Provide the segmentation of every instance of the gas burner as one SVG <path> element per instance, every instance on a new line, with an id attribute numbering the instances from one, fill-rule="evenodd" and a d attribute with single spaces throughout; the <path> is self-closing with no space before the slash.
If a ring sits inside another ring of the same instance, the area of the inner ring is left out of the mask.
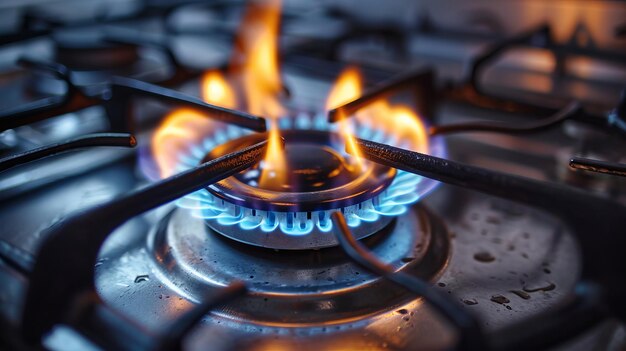
<path id="1" fill-rule="evenodd" d="M 107 7 L 84 2 L 8 7 L 4 17 L 12 31 L 0 33 L 2 67 L 10 67 L 16 55 L 32 53 L 46 60 L 21 57 L 16 63 L 26 71 L 9 70 L 0 75 L 0 131 L 4 131 L 0 184 L 0 350 L 210 350 L 219 351 L 310 350 L 447 350 L 624 349 L 626 314 L 625 164 L 626 94 L 618 98 L 626 80 L 626 54 L 614 34 L 624 35 L 626 7 L 616 2 L 576 2 L 566 7 L 552 2 L 504 2 L 493 10 L 463 2 L 415 7 L 407 0 L 379 7 L 285 1 L 217 2 L 184 5 L 180 2 L 124 0 Z"/>
<path id="2" fill-rule="evenodd" d="M 281 121 L 283 129 L 280 134 L 285 138 L 285 155 L 292 177 L 284 183 L 260 189 L 258 182 L 262 169 L 260 165 L 210 186 L 179 201 L 179 206 L 193 210 L 195 215 L 206 220 L 207 225 L 217 232 L 238 241 L 268 248 L 297 250 L 323 248 L 338 245 L 333 233 L 330 216 L 333 211 L 343 211 L 356 237 L 363 238 L 378 232 L 387 226 L 393 218 L 406 212 L 409 205 L 434 188 L 436 182 L 402 171 L 368 162 L 365 171 L 360 171 L 350 164 L 349 157 L 339 151 L 341 142 L 338 134 L 321 122 L 323 115 L 314 116 L 301 115 L 293 119 L 285 118 Z M 237 149 L 251 145 L 259 141 L 259 135 L 242 136 L 230 127 L 227 131 L 216 131 L 213 136 L 181 158 L 183 164 L 180 170 L 205 162 Z M 436 142 L 433 151 L 440 155 L 444 147 Z M 383 139 L 388 137 L 379 133 L 378 138 Z M 367 128 L 362 128 L 362 133 L 368 133 Z"/>
<path id="3" fill-rule="evenodd" d="M 207 219 L 207 224 L 215 230 L 231 238 L 258 245 L 281 249 L 291 249 L 316 248 L 335 245 L 334 237 L 328 233 L 332 225 L 329 212 L 339 210 L 345 213 L 370 211 L 380 205 L 378 195 L 388 188 L 396 174 L 395 169 L 371 163 L 365 172 L 349 164 L 346 158 L 331 147 L 332 139 L 339 138 L 336 134 L 324 131 L 302 130 L 285 130 L 282 134 L 285 139 L 285 154 L 292 176 L 283 184 L 277 184 L 270 188 L 264 189 L 257 185 L 262 166 L 258 166 L 210 186 L 208 190 L 213 197 L 213 206 L 230 207 L 228 213 L 243 220 L 242 225 L 250 230 L 244 231 L 232 225 L 224 225 L 215 220 Z M 216 148 L 204 158 L 205 162 L 241 148 L 256 144 L 258 138 L 252 134 L 245 137 L 233 140 Z M 356 235 L 361 238 L 377 232 L 390 222 L 391 217 L 383 217 L 378 220 L 364 223 L 355 228 Z M 211 209 L 203 209 L 204 216 L 210 219 L 215 211 Z M 308 234 L 306 241 L 293 237 Z M 290 236 L 275 235 L 278 231 Z"/>

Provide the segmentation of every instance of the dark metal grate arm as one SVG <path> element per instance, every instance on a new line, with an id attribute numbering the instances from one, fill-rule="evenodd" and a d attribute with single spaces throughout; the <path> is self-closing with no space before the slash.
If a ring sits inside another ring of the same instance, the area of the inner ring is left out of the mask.
<path id="1" fill-rule="evenodd" d="M 622 176 L 626 177 L 626 164 L 617 163 L 591 159 L 587 158 L 579 157 L 573 157 L 569 163 L 570 167 L 577 169 L 588 171 L 596 172 L 606 174 Z"/>
<path id="2" fill-rule="evenodd" d="M 551 116 L 537 120 L 528 121 L 513 123 L 509 123 L 496 121 L 474 122 L 463 123 L 435 126 L 431 127 L 429 131 L 430 135 L 437 135 L 458 133 L 465 132 L 493 132 L 513 134 L 528 133 L 543 130 L 557 125 L 580 114 L 582 110 L 580 102 L 572 102 Z"/>
<path id="3" fill-rule="evenodd" d="M 50 327 L 64 318 L 73 302 L 80 295 L 94 290 L 94 267 L 101 245 L 113 230 L 131 218 L 230 176 L 251 166 L 259 161 L 264 156 L 267 140 L 252 146 L 210 161 L 192 169 L 163 180 L 104 204 L 68 217 L 49 228 L 45 234 L 45 238 L 36 256 L 23 312 L 23 331 L 28 339 L 37 341 Z M 44 316 L 40 311 L 48 311 Z"/>
<path id="4" fill-rule="evenodd" d="M 60 143 L 50 145 L 31 150 L 2 159 L 0 159 L 0 173 L 14 167 L 51 156 L 77 149 L 101 146 L 120 147 L 134 147 L 136 143 L 135 137 L 127 133 L 96 133 L 82 136 Z"/>
<path id="5" fill-rule="evenodd" d="M 626 257 L 623 253 L 626 242 L 624 231 L 626 227 L 626 208 L 619 203 L 593 195 L 578 189 L 497 172 L 386 145 L 370 141 L 356 140 L 357 145 L 366 159 L 451 184 L 519 202 L 545 210 L 557 216 L 570 226 L 579 241 L 584 259 L 583 278 L 600 285 L 606 297 L 604 301 L 619 318 L 626 319 L 626 303 L 623 298 L 626 294 L 626 283 L 623 278 L 626 273 Z"/>
<path id="6" fill-rule="evenodd" d="M 456 303 L 434 289 L 426 282 L 420 279 L 402 272 L 396 272 L 393 267 L 382 262 L 365 247 L 356 240 L 347 225 L 345 218 L 341 212 L 333 212 L 331 216 L 335 230 L 335 235 L 341 247 L 352 260 L 364 268 L 375 273 L 404 288 L 417 296 L 422 297 L 440 313 L 460 332 L 458 347 L 465 350 L 486 350 L 486 344 L 477 322 L 471 315 Z"/>

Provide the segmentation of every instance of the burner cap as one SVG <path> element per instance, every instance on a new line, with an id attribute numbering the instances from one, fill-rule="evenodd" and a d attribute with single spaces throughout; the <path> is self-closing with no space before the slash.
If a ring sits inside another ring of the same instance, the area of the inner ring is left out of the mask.
<path id="1" fill-rule="evenodd" d="M 262 169 L 261 164 L 236 175 L 223 180 L 207 188 L 210 197 L 200 202 L 211 203 L 202 216 L 212 229 L 230 238 L 250 244 L 278 249 L 306 249 L 333 246 L 337 244 L 335 238 L 328 232 L 332 227 L 330 212 L 339 210 L 348 213 L 376 207 L 376 197 L 388 187 L 397 172 L 394 168 L 370 163 L 364 172 L 352 166 L 345 157 L 329 145 L 339 136 L 332 132 L 313 130 L 284 130 L 280 133 L 285 139 L 285 153 L 290 176 L 284 184 L 277 184 L 262 188 L 257 185 Z M 251 145 L 259 141 L 260 135 L 249 135 L 227 142 L 215 148 L 201 162 L 206 162 L 238 149 Z M 362 238 L 378 232 L 391 222 L 392 217 L 376 216 L 375 220 L 363 221 L 352 228 L 356 237 Z M 217 209 L 223 213 L 216 218 L 213 212 Z M 234 226 L 232 218 L 239 224 Z"/>
<path id="2" fill-rule="evenodd" d="M 285 139 L 285 155 L 291 175 L 285 184 L 277 184 L 267 188 L 261 188 L 257 186 L 262 166 L 258 165 L 239 174 L 212 185 L 208 189 L 211 194 L 227 202 L 257 210 L 270 211 L 285 211 L 304 212 L 337 209 L 361 203 L 378 195 L 390 184 L 396 173 L 395 169 L 370 162 L 364 172 L 351 166 L 344 157 L 330 146 L 332 140 L 339 138 L 335 133 L 311 130 L 285 130 L 280 133 Z M 249 135 L 229 142 L 216 148 L 201 161 L 206 162 L 238 149 L 258 143 L 259 135 Z"/>

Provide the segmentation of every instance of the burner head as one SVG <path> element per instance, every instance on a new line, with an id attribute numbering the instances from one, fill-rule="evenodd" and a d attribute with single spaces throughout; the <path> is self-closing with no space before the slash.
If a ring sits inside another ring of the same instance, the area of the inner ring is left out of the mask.
<path id="1" fill-rule="evenodd" d="M 409 206 L 435 187 L 437 182 L 412 174 L 363 160 L 367 163 L 364 172 L 356 168 L 351 162 L 350 156 L 342 153 L 343 143 L 337 132 L 325 126 L 325 115 L 312 117 L 306 116 L 281 120 L 281 134 L 285 139 L 285 155 L 290 176 L 280 184 L 258 186 L 263 167 L 263 162 L 256 166 L 179 200 L 177 204 L 181 207 L 193 210 L 195 216 L 203 218 L 211 229 L 227 237 L 253 245 L 277 249 L 299 250 L 334 246 L 338 244 L 332 232 L 331 212 L 342 211 L 346 217 L 348 224 L 357 238 L 363 238 L 381 231 L 397 216 L 406 212 Z M 241 129 L 229 127 L 217 130 L 202 143 L 191 148 L 188 154 L 180 156 L 179 170 L 185 169 L 255 143 L 267 136 L 246 134 Z M 386 142 L 385 135 L 362 128 L 361 132 L 370 134 L 368 139 Z M 443 151 L 441 142 L 434 142 L 432 150 L 434 155 L 442 156 Z"/>
<path id="2" fill-rule="evenodd" d="M 333 132 L 309 130 L 285 130 L 280 133 L 285 139 L 285 154 L 290 176 L 283 184 L 273 184 L 263 188 L 257 184 L 263 167 L 262 163 L 237 175 L 228 178 L 208 187 L 208 192 L 213 198 L 211 208 L 202 209 L 203 216 L 207 218 L 207 224 L 216 231 L 233 239 L 256 245 L 284 249 L 298 249 L 317 248 L 336 245 L 335 239 L 329 232 L 332 227 L 330 212 L 340 210 L 346 213 L 366 212 L 378 204 L 376 197 L 390 185 L 396 174 L 396 169 L 370 163 L 364 172 L 350 164 L 348 160 L 330 145 L 339 137 Z M 201 162 L 206 162 L 238 149 L 257 143 L 262 136 L 248 135 L 222 144 L 209 153 Z M 391 216 L 355 226 L 354 231 L 357 237 L 362 238 L 379 231 L 391 221 Z M 224 223 L 224 212 L 234 217 Z M 233 219 L 239 222 L 239 226 L 230 225 Z"/>
<path id="3" fill-rule="evenodd" d="M 338 136 L 331 132 L 308 130 L 287 130 L 280 133 L 285 138 L 285 154 L 290 176 L 284 184 L 272 184 L 263 189 L 257 184 L 263 168 L 261 164 L 217 183 L 208 188 L 210 193 L 220 199 L 238 205 L 264 211 L 297 212 L 307 212 L 337 209 L 359 204 L 376 196 L 389 186 L 396 173 L 395 169 L 370 162 L 365 172 L 350 164 L 346 158 L 330 146 Z M 250 146 L 260 141 L 261 137 L 257 135 L 249 135 L 221 145 L 208 154 L 201 162 L 206 162 L 242 148 Z"/>

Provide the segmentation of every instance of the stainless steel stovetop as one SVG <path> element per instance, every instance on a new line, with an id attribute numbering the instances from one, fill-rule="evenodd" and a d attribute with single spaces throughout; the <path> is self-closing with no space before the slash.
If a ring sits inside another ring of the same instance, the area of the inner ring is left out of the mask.
<path id="1" fill-rule="evenodd" d="M 59 350 L 82 350 L 121 345 L 136 350 L 176 329 L 176 323 L 195 307 L 220 294 L 233 281 L 245 282 L 248 292 L 212 307 L 183 339 L 184 350 L 323 350 L 440 349 L 457 347 L 457 330 L 430 304 L 411 291 L 354 262 L 339 246 L 292 251 L 260 247 L 224 237 L 190 210 L 169 202 L 130 220 L 112 232 L 100 249 L 95 267 L 95 291 L 110 310 L 102 314 L 96 308 L 67 312 L 67 320 L 59 320 L 41 341 L 44 348 Z M 476 132 L 443 135 L 446 159 L 541 181 L 565 184 L 622 205 L 626 202 L 626 181 L 623 176 L 572 169 L 569 164 L 574 155 L 609 161 L 614 165 L 625 164 L 626 138 L 609 116 L 617 114 L 626 77 L 625 67 L 610 60 L 583 64 L 573 59 L 574 73 L 558 74 L 535 65 L 546 53 L 533 53 L 524 42 L 522 55 L 532 64 L 507 56 L 485 74 L 479 85 L 488 93 L 478 96 L 468 94 L 467 66 L 478 49 L 506 41 L 512 31 L 495 39 L 481 25 L 470 49 L 459 44 L 471 41 L 456 29 L 450 32 L 390 26 L 366 16 L 346 17 L 344 5 L 326 13 L 325 7 L 294 3 L 285 5 L 282 73 L 294 115 L 317 115 L 334 78 L 347 63 L 360 64 L 369 87 L 402 73 L 433 66 L 433 82 L 418 88 L 419 106 L 434 126 L 480 121 L 505 121 L 513 126 L 537 119 L 536 112 L 554 111 L 561 101 L 579 101 L 591 117 L 607 117 L 606 127 L 577 118 L 527 134 Z M 361 241 L 374 255 L 400 272 L 422 279 L 478 320 L 480 328 L 498 348 L 498 335 L 511 340 L 510 328 L 571 301 L 573 292 L 579 291 L 585 264 L 604 257 L 584 257 L 576 227 L 547 211 L 505 198 L 488 195 L 466 188 L 442 183 L 403 214 L 393 218 L 383 229 Z M 107 202 L 153 183 L 147 158 L 152 131 L 170 108 L 167 98 L 142 95 L 132 104 L 137 144 L 135 149 L 101 148 L 72 152 L 7 170 L 0 174 L 0 243 L 4 257 L 0 255 L 0 319 L 7 332 L 0 333 L 0 346 L 10 349 L 30 349 L 33 345 L 16 336 L 21 329 L 31 275 L 16 267 L 13 260 L 32 265 L 46 236 L 70 215 Z M 199 97 L 199 71 L 226 65 L 240 5 L 230 4 L 174 6 L 163 11 L 173 28 L 162 25 L 162 18 L 149 13 L 116 25 L 111 43 L 127 41 L 145 51 L 134 65 L 104 70 L 77 68 L 69 75 L 78 88 L 100 92 L 111 75 L 129 76 Z M 111 130 L 111 111 L 120 112 L 106 100 L 87 107 L 55 117 L 24 126 L 4 128 L 0 136 L 0 150 L 5 157 L 82 134 Z M 63 85 L 31 64 L 25 69 L 7 68 L 0 78 L 0 123 L 16 109 L 47 94 L 63 92 Z M 623 322 L 609 317 L 557 347 L 575 350 L 621 350 L 626 344 Z M 25 52 L 40 53 L 45 60 L 58 61 L 49 33 L 40 33 L 33 39 L 4 43 L 0 51 L 8 63 Z M 591 6 L 595 12 L 612 11 L 626 13 L 626 7 L 600 2 Z M 623 42 L 614 48 L 608 38 L 595 48 L 624 56 Z M 109 328 L 106 323 L 119 319 L 138 328 Z M 407 50 L 400 59 L 389 56 L 399 45 Z M 610 75 L 580 76 L 584 65 L 590 70 Z M 421 25 L 438 16 L 425 10 Z M 407 37 L 400 44 L 395 40 L 403 28 Z M 99 229 L 85 226 L 85 237 Z M 424 56 L 429 44 L 438 49 Z M 80 250 L 80 242 L 65 251 Z M 597 21 L 587 20 L 590 27 L 597 28 Z M 75 27 L 59 27 L 72 34 Z M 50 21 L 52 32 L 61 31 Z M 180 62 L 171 62 L 172 51 Z M 207 62 L 192 62 L 204 56 Z M 580 208 L 581 218 L 589 209 Z M 104 340 L 117 340 L 107 346 Z"/>

